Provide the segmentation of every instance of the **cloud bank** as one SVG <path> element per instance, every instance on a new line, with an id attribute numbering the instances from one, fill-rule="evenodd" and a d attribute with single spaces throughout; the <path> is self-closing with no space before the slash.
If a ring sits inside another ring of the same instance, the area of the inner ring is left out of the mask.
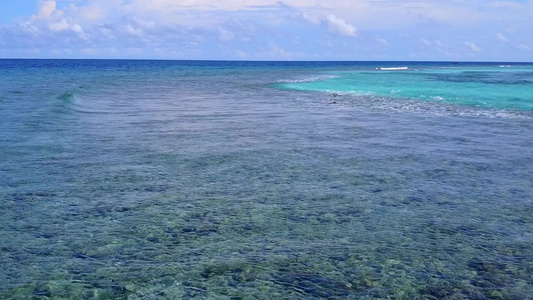
<path id="1" fill-rule="evenodd" d="M 344 0 L 332 1 L 298 0 L 269 1 L 261 0 L 106 0 L 43 0 L 36 1 L 34 14 L 0 27 L 0 57 L 131 58 L 198 59 L 362 60 L 383 59 L 406 60 L 461 60 L 533 61 L 533 34 L 530 29 L 533 25 L 533 1 L 433 0 L 398 1 L 394 0 Z"/>

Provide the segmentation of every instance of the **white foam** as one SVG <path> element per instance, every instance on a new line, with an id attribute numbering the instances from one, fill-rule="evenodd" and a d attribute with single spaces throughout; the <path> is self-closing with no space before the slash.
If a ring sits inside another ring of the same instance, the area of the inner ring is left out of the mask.
<path id="1" fill-rule="evenodd" d="M 335 95 L 344 96 L 374 96 L 375 94 L 375 93 L 368 91 L 342 91 L 326 90 L 328 91 L 324 91 L 324 92 Z"/>
<path id="2" fill-rule="evenodd" d="M 376 70 L 389 71 L 406 70 L 408 70 L 408 67 L 380 67 L 375 69 L 378 69 Z"/>
<path id="3" fill-rule="evenodd" d="M 337 102 L 349 107 L 351 105 L 359 107 L 364 107 L 372 109 L 408 113 L 419 113 L 443 116 L 477 117 L 490 118 L 520 119 L 525 120 L 529 120 L 533 119 L 531 112 L 525 111 L 517 111 L 502 109 L 489 109 L 472 106 L 459 105 L 437 101 L 427 101 L 412 99 L 401 99 L 374 95 L 362 93 L 337 93 L 332 94 L 341 97 L 334 100 Z M 433 100 L 438 100 L 438 98 L 429 97 Z M 332 99 L 328 97 L 328 102 Z"/>
<path id="4" fill-rule="evenodd" d="M 283 80 L 277 81 L 280 83 L 302 83 L 311 82 L 324 81 L 330 79 L 338 78 L 340 76 L 330 75 L 315 75 L 317 76 L 304 77 L 306 78 L 292 79 Z"/>

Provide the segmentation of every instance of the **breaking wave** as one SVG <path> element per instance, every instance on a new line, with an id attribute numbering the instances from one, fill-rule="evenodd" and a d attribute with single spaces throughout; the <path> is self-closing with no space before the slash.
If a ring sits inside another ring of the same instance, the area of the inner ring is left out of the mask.
<path id="1" fill-rule="evenodd" d="M 56 98 L 59 100 L 58 107 L 61 112 L 68 113 L 77 113 L 98 114 L 102 114 L 113 113 L 103 107 L 98 107 L 98 102 L 89 95 L 82 92 L 78 90 L 71 90 L 58 95 Z"/>
<path id="2" fill-rule="evenodd" d="M 279 80 L 278 83 L 298 83 L 315 82 L 338 78 L 340 76 L 332 75 L 315 75 L 317 76 L 312 76 L 294 79 L 287 79 Z"/>
<path id="3" fill-rule="evenodd" d="M 376 70 L 387 71 L 394 71 L 407 70 L 410 68 L 406 67 L 378 67 L 380 68 L 376 68 Z"/>

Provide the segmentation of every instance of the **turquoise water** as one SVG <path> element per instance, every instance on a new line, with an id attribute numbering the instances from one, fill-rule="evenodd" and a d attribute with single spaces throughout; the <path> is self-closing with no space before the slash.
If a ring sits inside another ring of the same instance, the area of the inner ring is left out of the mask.
<path id="1" fill-rule="evenodd" d="M 433 63 L 239 62 L 37 60 L 0 60 L 0 262 L 0 299 L 530 299 L 533 292 L 533 112 L 531 108 L 531 64 L 470 64 Z M 376 67 L 410 67 L 407 71 L 377 71 Z"/>
<path id="2" fill-rule="evenodd" d="M 520 110 L 533 110 L 533 66 L 515 65 L 499 65 L 495 64 L 491 66 L 464 66 L 419 66 L 415 65 L 405 70 L 382 70 L 378 68 L 363 68 L 353 71 L 332 71 L 317 77 L 289 82 L 284 82 L 281 87 L 291 89 L 369 96 L 370 95 L 400 99 L 412 99 L 491 108 L 498 108 Z"/>

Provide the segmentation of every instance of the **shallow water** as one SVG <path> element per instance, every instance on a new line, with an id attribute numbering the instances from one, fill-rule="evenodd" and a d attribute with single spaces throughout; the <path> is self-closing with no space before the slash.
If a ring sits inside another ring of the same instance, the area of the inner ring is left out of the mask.
<path id="1" fill-rule="evenodd" d="M 356 95 L 385 97 L 397 100 L 404 99 L 411 99 L 426 102 L 459 104 L 464 106 L 525 111 L 533 111 L 533 102 L 531 98 L 533 91 L 533 65 L 527 64 L 500 65 L 494 64 L 469 64 L 459 66 L 442 63 L 438 64 L 420 64 L 412 63 L 411 67 L 389 68 L 371 68 L 367 66 L 359 66 L 349 71 L 330 71 L 320 76 L 285 81 L 279 85 L 284 88 Z"/>
<path id="2" fill-rule="evenodd" d="M 338 82 L 380 66 L 404 66 L 400 63 L 290 63 L 119 61 L 22 61 L 0 60 L 0 164 L 1 196 L 0 260 L 0 298 L 160 299 L 531 299 L 533 288 L 533 146 L 532 99 L 525 93 L 518 106 L 471 104 L 471 90 L 455 94 L 465 102 L 385 95 L 370 88 L 382 79 L 356 83 L 370 93 L 334 90 Z M 398 83 L 414 74 L 385 72 L 372 75 L 398 76 Z M 410 67 L 441 68 L 444 64 L 418 63 Z M 473 64 L 463 68 L 488 68 L 493 72 L 492 66 Z M 324 84 L 326 93 L 307 87 Z M 446 74 L 448 83 L 463 79 Z"/>

